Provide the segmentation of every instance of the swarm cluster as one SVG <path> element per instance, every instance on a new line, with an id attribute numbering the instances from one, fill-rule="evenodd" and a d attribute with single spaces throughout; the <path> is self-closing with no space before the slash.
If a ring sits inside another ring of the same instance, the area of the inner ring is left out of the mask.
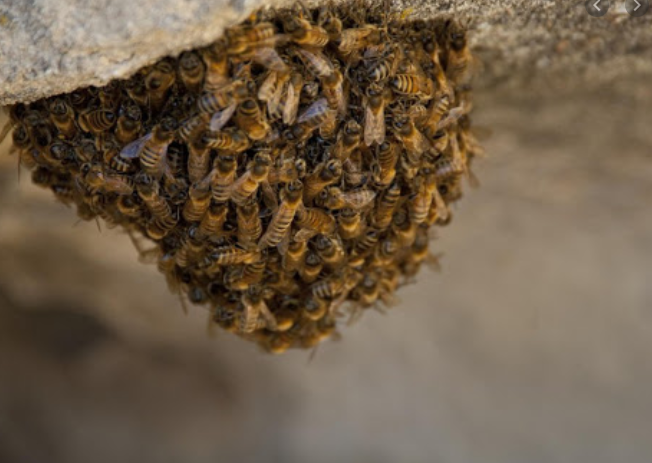
<path id="1" fill-rule="evenodd" d="M 155 247 L 140 253 L 155 258 L 171 289 L 194 303 L 210 306 L 213 323 L 257 342 L 270 351 L 279 353 L 290 347 L 310 347 L 336 332 L 336 320 L 346 307 L 352 316 L 379 304 L 390 304 L 396 289 L 417 273 L 422 263 L 436 260 L 428 251 L 430 227 L 450 221 L 449 204 L 461 197 L 461 180 L 478 148 L 469 130 L 470 95 L 469 70 L 471 60 L 464 29 L 453 19 L 415 20 L 361 2 L 309 10 L 304 7 L 259 11 L 208 47 L 161 60 L 130 78 L 11 108 L 13 142 L 21 163 L 31 169 L 34 183 L 52 190 L 60 201 L 75 206 L 82 220 L 100 219 L 151 239 Z"/>

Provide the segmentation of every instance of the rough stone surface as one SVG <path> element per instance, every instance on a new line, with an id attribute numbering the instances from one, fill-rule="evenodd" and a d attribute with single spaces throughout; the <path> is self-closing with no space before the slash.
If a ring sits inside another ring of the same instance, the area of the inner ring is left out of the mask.
<path id="1" fill-rule="evenodd" d="M 114 78 L 125 77 L 158 58 L 211 42 L 222 33 L 223 27 L 236 22 L 263 1 L 257 0 L 102 0 L 91 2 L 80 0 L 9 0 L 0 4 L 0 104 L 31 100 L 72 90 L 81 86 L 103 84 Z M 593 19 L 586 12 L 582 1 L 569 2 L 517 0 L 463 0 L 455 2 L 446 0 L 393 0 L 393 7 L 402 10 L 412 8 L 413 15 L 423 17 L 438 14 L 454 14 L 470 20 L 471 42 L 481 61 L 479 86 L 505 86 L 536 92 L 581 88 L 619 82 L 631 74 L 652 76 L 652 12 L 640 18 L 630 18 L 620 3 L 615 3 L 606 17 Z"/>

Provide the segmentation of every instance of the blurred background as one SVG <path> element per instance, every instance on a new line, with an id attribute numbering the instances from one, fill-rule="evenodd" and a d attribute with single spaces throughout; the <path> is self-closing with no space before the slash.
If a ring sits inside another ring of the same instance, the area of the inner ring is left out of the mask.
<path id="1" fill-rule="evenodd" d="M 649 462 L 652 458 L 652 284 L 652 129 L 650 80 L 634 73 L 616 84 L 549 91 L 525 84 L 518 93 L 508 87 L 482 86 L 476 91 L 474 122 L 494 132 L 484 144 L 488 155 L 473 166 L 483 184 L 455 206 L 452 224 L 440 229 L 432 250 L 444 253 L 442 273 L 423 271 L 415 284 L 399 290 L 400 305 L 384 314 L 369 310 L 357 324 L 342 329 L 343 339 L 324 343 L 309 362 L 310 353 L 293 351 L 276 358 L 229 334 L 206 335 L 206 311 L 196 307 L 186 316 L 154 267 L 141 264 L 126 234 L 78 222 L 74 212 L 31 184 L 27 170 L 18 177 L 16 156 L 7 156 L 7 143 L 0 148 L 0 462 L 270 462 L 555 462 Z"/>

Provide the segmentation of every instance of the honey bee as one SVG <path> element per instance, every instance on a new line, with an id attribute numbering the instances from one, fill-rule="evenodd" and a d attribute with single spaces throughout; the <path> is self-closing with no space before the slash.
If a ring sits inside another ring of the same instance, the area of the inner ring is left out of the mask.
<path id="1" fill-rule="evenodd" d="M 389 186 L 394 180 L 396 176 L 396 167 L 399 156 L 399 148 L 395 143 L 385 140 L 376 148 L 377 157 L 377 161 L 372 168 L 375 183 L 381 188 Z"/>
<path id="2" fill-rule="evenodd" d="M 332 235 L 336 228 L 336 220 L 329 214 L 320 209 L 314 208 L 299 208 L 296 215 L 296 225 L 301 229 L 295 234 L 294 241 L 306 241 L 318 234 Z"/>
<path id="3" fill-rule="evenodd" d="M 473 57 L 468 46 L 466 33 L 461 24 L 451 19 L 447 24 L 446 32 L 447 38 L 448 58 L 446 72 L 447 76 L 454 82 L 463 83 L 467 82 L 470 77 L 473 61 Z"/>
<path id="4" fill-rule="evenodd" d="M 425 222 L 433 200 L 433 192 L 423 177 L 421 177 L 416 192 L 410 199 L 410 217 L 414 223 L 419 224 Z"/>
<path id="5" fill-rule="evenodd" d="M 249 265 L 245 265 L 238 271 L 228 274 L 225 280 L 226 286 L 231 289 L 237 291 L 244 291 L 252 286 L 260 283 L 263 278 L 266 266 L 266 261 L 260 261 Z"/>
<path id="6" fill-rule="evenodd" d="M 273 71 L 269 71 L 260 86 L 257 95 L 259 100 L 267 103 L 267 110 L 270 117 L 276 119 L 280 117 L 281 102 L 283 95 L 283 91 L 287 83 L 291 78 L 290 73 L 280 73 Z"/>
<path id="7" fill-rule="evenodd" d="M 270 133 L 270 127 L 264 117 L 263 113 L 256 102 L 253 98 L 248 98 L 241 103 L 238 108 L 235 120 L 238 127 L 246 133 L 248 138 L 255 141 L 263 140 Z"/>
<path id="8" fill-rule="evenodd" d="M 205 179 L 192 185 L 189 190 L 188 195 L 188 199 L 183 208 L 182 213 L 182 217 L 189 223 L 201 221 L 210 205 L 211 198 L 210 181 L 211 179 L 208 175 Z"/>
<path id="9" fill-rule="evenodd" d="M 228 207 L 223 204 L 212 203 L 200 223 L 199 230 L 200 234 L 206 237 L 214 237 L 222 234 L 223 230 L 223 226 L 226 220 L 228 211 Z"/>
<path id="10" fill-rule="evenodd" d="M 95 109 L 80 113 L 78 121 L 79 125 L 84 132 L 91 133 L 95 135 L 98 135 L 109 130 L 116 122 L 116 115 L 113 111 L 106 109 Z"/>
<path id="11" fill-rule="evenodd" d="M 329 140 L 335 137 L 337 133 L 338 124 L 337 115 L 334 110 L 327 111 L 327 116 L 325 120 L 321 124 L 319 127 L 319 134 L 321 138 L 325 140 Z"/>
<path id="12" fill-rule="evenodd" d="M 229 82 L 229 63 L 226 48 L 226 43 L 224 39 L 220 39 L 207 48 L 203 50 L 202 56 L 206 64 L 205 79 L 203 90 L 208 93 L 212 93 L 224 86 Z"/>
<path id="13" fill-rule="evenodd" d="M 355 297 L 363 307 L 369 307 L 373 305 L 377 302 L 380 292 L 380 288 L 376 277 L 368 274 L 363 277 L 360 285 L 354 289 Z M 355 318 L 353 313 L 348 323 L 351 324 Z"/>
<path id="14" fill-rule="evenodd" d="M 136 104 L 141 107 L 148 107 L 149 98 L 146 86 L 144 80 L 139 76 L 135 76 L 137 77 L 130 80 L 125 83 L 125 89 L 128 95 L 132 101 Z"/>
<path id="15" fill-rule="evenodd" d="M 336 111 L 339 116 L 345 116 L 347 111 L 347 100 L 345 91 L 344 78 L 342 74 L 338 69 L 334 69 L 333 72 L 321 78 L 324 96 L 327 100 L 330 108 Z"/>
<path id="16" fill-rule="evenodd" d="M 422 99 L 431 99 L 434 95 L 434 88 L 433 81 L 423 75 L 405 74 L 397 74 L 390 80 L 390 84 L 394 92 L 402 95 L 413 96 L 417 96 Z"/>
<path id="17" fill-rule="evenodd" d="M 379 229 L 385 229 L 390 225 L 394 213 L 401 197 L 401 186 L 395 181 L 383 194 L 379 201 L 377 206 L 372 216 L 372 223 Z"/>
<path id="18" fill-rule="evenodd" d="M 312 294 L 303 301 L 302 308 L 302 316 L 309 320 L 317 321 L 324 317 L 327 314 L 329 305 L 327 301 L 323 298 L 317 297 L 313 294 Z"/>
<path id="19" fill-rule="evenodd" d="M 207 147 L 237 153 L 247 150 L 252 144 L 243 131 L 231 128 L 218 132 L 206 131 L 201 138 Z"/>
<path id="20" fill-rule="evenodd" d="M 166 219 L 172 216 L 172 211 L 170 205 L 159 194 L 159 185 L 155 178 L 144 173 L 138 175 L 136 178 L 136 189 L 138 194 L 152 214 L 154 216 L 162 219 Z"/>
<path id="21" fill-rule="evenodd" d="M 238 243 L 248 248 L 255 244 L 261 236 L 263 227 L 260 217 L 258 202 L 254 199 L 236 207 L 237 223 L 237 235 Z"/>
<path id="22" fill-rule="evenodd" d="M 339 131 L 337 141 L 332 153 L 333 157 L 338 159 L 343 162 L 348 159 L 352 152 L 358 148 L 362 140 L 362 128 L 358 122 L 351 118 L 344 126 L 343 130 Z"/>
<path id="23" fill-rule="evenodd" d="M 358 238 L 365 228 L 360 212 L 349 208 L 345 208 L 340 211 L 338 218 L 338 233 L 342 239 L 349 240 Z"/>
<path id="24" fill-rule="evenodd" d="M 391 226 L 392 231 L 398 240 L 400 246 L 403 247 L 411 246 L 414 242 L 416 238 L 417 226 L 410 219 L 408 213 L 402 209 L 394 214 Z"/>
<path id="25" fill-rule="evenodd" d="M 399 53 L 391 46 L 379 59 L 375 60 L 371 66 L 369 66 L 367 76 L 373 82 L 380 82 L 385 80 L 396 73 L 399 61 Z"/>
<path id="26" fill-rule="evenodd" d="M 101 165 L 97 164 L 84 164 L 81 169 L 81 173 L 87 185 L 94 191 L 102 191 L 108 193 L 115 193 L 119 195 L 130 195 L 133 191 L 133 185 L 126 179 L 128 178 L 115 175 L 109 175 L 104 173 Z"/>
<path id="27" fill-rule="evenodd" d="M 374 201 L 376 194 L 373 190 L 365 189 L 364 188 L 351 191 L 344 192 L 338 187 L 330 187 L 323 191 L 325 197 L 323 203 L 325 207 L 332 210 L 336 210 L 346 208 L 352 209 L 356 211 L 360 211 L 368 206 Z"/>
<path id="28" fill-rule="evenodd" d="M 307 241 L 294 241 L 290 243 L 286 251 L 283 255 L 282 266 L 285 271 L 290 273 L 296 271 L 299 267 L 303 261 L 308 248 Z"/>
<path id="29" fill-rule="evenodd" d="M 231 200 L 236 204 L 241 205 L 257 191 L 259 185 L 266 180 L 270 170 L 271 160 L 268 154 L 262 153 L 258 153 L 255 157 L 252 166 L 239 178 L 234 182 L 231 188 Z"/>
<path id="30" fill-rule="evenodd" d="M 168 147 L 173 140 L 177 127 L 177 121 L 173 118 L 169 117 L 162 120 L 160 124 L 156 125 L 151 132 L 125 146 L 119 155 L 125 159 L 131 159 L 139 156 L 142 169 L 148 174 L 156 178 L 160 178 L 166 171 L 166 160 Z"/>
<path id="31" fill-rule="evenodd" d="M 293 124 L 296 120 L 300 101 L 301 90 L 303 87 L 304 80 L 301 74 L 296 72 L 291 74 L 288 84 L 285 99 L 281 104 L 282 106 L 282 115 L 283 123 L 289 125 Z"/>
<path id="32" fill-rule="evenodd" d="M 342 173 L 342 164 L 336 159 L 332 159 L 317 166 L 313 172 L 306 177 L 304 187 L 304 200 L 308 202 L 312 201 L 323 189 L 339 180 Z"/>
<path id="33" fill-rule="evenodd" d="M 242 80 L 236 80 L 228 84 L 223 86 L 212 92 L 204 93 L 197 102 L 197 107 L 200 115 L 206 116 L 214 114 L 246 98 L 249 92 L 246 83 Z"/>
<path id="34" fill-rule="evenodd" d="M 204 65 L 200 57 L 195 52 L 183 52 L 179 59 L 179 74 L 182 82 L 187 89 L 192 92 L 199 92 L 202 88 L 205 75 L 205 70 Z"/>
<path id="35" fill-rule="evenodd" d="M 400 248 L 398 240 L 395 236 L 390 235 L 379 243 L 375 249 L 371 266 L 375 267 L 384 268 L 392 264 Z"/>
<path id="36" fill-rule="evenodd" d="M 367 89 L 366 93 L 365 110 L 364 140 L 367 147 L 374 143 L 381 144 L 385 139 L 385 118 L 384 109 L 387 102 L 391 100 L 391 92 L 375 83 L 372 83 Z"/>
<path id="37" fill-rule="evenodd" d="M 240 25 L 226 29 L 225 33 L 226 41 L 226 50 L 229 55 L 241 55 L 256 47 L 265 47 L 274 46 L 278 40 L 276 28 L 271 22 L 262 22 L 251 26 L 247 25 Z"/>
<path id="38" fill-rule="evenodd" d="M 276 331 L 276 319 L 259 293 L 255 291 L 249 290 L 242 295 L 242 311 L 238 323 L 238 331 L 241 333 L 251 333 L 259 329 L 264 328 L 272 331 Z"/>
<path id="39" fill-rule="evenodd" d="M 260 252 L 257 250 L 248 250 L 234 246 L 227 246 L 225 247 L 221 247 L 211 252 L 209 256 L 210 260 L 214 266 L 227 266 L 241 264 L 252 264 L 260 260 L 261 256 Z"/>
<path id="40" fill-rule="evenodd" d="M 317 280 L 323 268 L 323 263 L 321 259 L 317 253 L 311 250 L 309 250 L 306 254 L 303 262 L 298 271 L 300 278 L 306 283 L 310 284 Z"/>
<path id="41" fill-rule="evenodd" d="M 74 111 L 72 107 L 62 98 L 56 98 L 49 104 L 50 119 L 57 128 L 59 132 L 69 139 L 73 138 L 77 132 L 77 128 L 75 124 Z"/>
<path id="42" fill-rule="evenodd" d="M 335 268 L 339 267 L 343 262 L 346 256 L 342 243 L 336 238 L 331 238 L 324 235 L 320 235 L 316 238 L 315 247 L 317 252 L 325 265 Z"/>
<path id="43" fill-rule="evenodd" d="M 230 198 L 231 189 L 235 176 L 237 168 L 237 160 L 235 155 L 231 154 L 219 153 L 214 162 L 214 166 L 212 180 L 212 190 L 213 200 L 218 203 L 226 202 Z"/>
<path id="44" fill-rule="evenodd" d="M 328 108 L 327 99 L 323 98 L 316 101 L 301 114 L 297 120 L 297 123 L 288 130 L 285 136 L 287 140 L 292 142 L 301 143 L 308 139 L 314 131 L 327 121 L 332 110 Z"/>
<path id="45" fill-rule="evenodd" d="M 320 280 L 311 286 L 311 291 L 314 297 L 320 299 L 332 299 L 340 294 L 345 285 L 345 278 L 343 273 L 336 273 Z"/>
<path id="46" fill-rule="evenodd" d="M 308 47 L 314 47 L 323 48 L 329 41 L 329 36 L 326 30 L 320 26 L 316 25 L 312 25 L 309 21 L 301 17 L 291 16 L 289 14 L 283 24 L 285 33 L 288 34 L 295 43 Z"/>
<path id="47" fill-rule="evenodd" d="M 299 48 L 295 50 L 296 54 L 303 63 L 309 73 L 318 78 L 322 78 L 330 76 L 335 70 L 331 61 L 320 51 L 314 49 L 310 50 Z"/>
<path id="48" fill-rule="evenodd" d="M 135 140 L 139 135 L 142 128 L 142 112 L 139 106 L 132 104 L 123 105 L 119 112 L 115 133 L 115 138 L 121 143 L 126 144 Z"/>
<path id="49" fill-rule="evenodd" d="M 367 24 L 367 25 L 357 28 L 346 29 L 341 32 L 338 47 L 338 49 L 343 56 L 350 56 L 355 52 L 367 47 L 380 43 L 381 39 L 381 31 L 376 25 Z"/>
<path id="50" fill-rule="evenodd" d="M 289 157 L 284 159 L 278 159 L 277 162 L 278 165 L 269 172 L 268 181 L 272 186 L 279 183 L 290 183 L 303 178 L 306 174 L 307 166 L 305 159 L 298 157 Z"/>
<path id="51" fill-rule="evenodd" d="M 334 13 L 330 5 L 326 5 L 319 8 L 317 23 L 327 32 L 330 41 L 339 41 L 343 27 L 341 21 Z"/>
<path id="52" fill-rule="evenodd" d="M 406 117 L 396 117 L 393 123 L 394 132 L 406 149 L 410 156 L 420 156 L 432 150 L 432 146 L 426 137 L 418 130 L 410 119 Z"/>
<path id="53" fill-rule="evenodd" d="M 151 108 L 155 110 L 160 110 L 166 99 L 168 91 L 174 84 L 176 80 L 176 71 L 170 61 L 165 60 L 157 63 L 147 75 L 144 82 L 148 97 L 148 102 Z"/>
<path id="54" fill-rule="evenodd" d="M 303 184 L 298 179 L 286 185 L 284 192 L 283 199 L 279 208 L 270 222 L 266 231 L 258 243 L 258 248 L 270 247 L 278 245 L 281 241 L 289 229 L 294 219 L 295 214 L 302 201 L 303 189 Z"/>

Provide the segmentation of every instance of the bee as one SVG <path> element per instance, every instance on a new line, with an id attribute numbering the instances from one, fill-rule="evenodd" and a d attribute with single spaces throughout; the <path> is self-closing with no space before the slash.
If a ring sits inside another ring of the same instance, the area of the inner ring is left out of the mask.
<path id="1" fill-rule="evenodd" d="M 303 260 L 308 248 L 307 241 L 294 241 L 289 244 L 286 251 L 283 255 L 282 266 L 285 271 L 289 273 L 296 271 L 299 267 Z"/>
<path id="2" fill-rule="evenodd" d="M 242 311 L 238 320 L 238 332 L 246 334 L 251 333 L 259 329 L 264 328 L 272 331 L 276 331 L 276 319 L 270 310 L 259 292 L 250 290 L 242 294 Z"/>
<path id="3" fill-rule="evenodd" d="M 392 221 L 392 218 L 401 197 L 401 187 L 396 181 L 385 191 L 380 199 L 376 208 L 372 216 L 372 222 L 375 227 L 379 229 L 384 229 L 388 227 Z"/>
<path id="4" fill-rule="evenodd" d="M 23 123 L 18 123 L 14 128 L 12 135 L 12 141 L 13 145 L 20 151 L 27 150 L 31 147 L 31 140 L 27 129 Z"/>
<path id="5" fill-rule="evenodd" d="M 294 51 L 295 53 L 303 63 L 309 73 L 318 78 L 324 78 L 330 76 L 335 70 L 331 61 L 320 51 L 314 49 L 310 50 L 299 48 Z"/>
<path id="6" fill-rule="evenodd" d="M 291 142 L 301 143 L 310 138 L 314 131 L 327 121 L 332 110 L 328 108 L 328 104 L 326 98 L 322 98 L 317 100 L 302 113 L 297 120 L 297 123 L 290 128 L 285 135 L 286 139 Z"/>
<path id="7" fill-rule="evenodd" d="M 290 36 L 291 40 L 300 45 L 308 47 L 314 47 L 323 48 L 329 41 L 329 36 L 326 30 L 320 26 L 313 25 L 308 21 L 301 17 L 291 16 L 289 15 L 283 23 L 284 27 L 284 32 Z"/>
<path id="8" fill-rule="evenodd" d="M 365 111 L 364 140 L 366 145 L 369 146 L 373 143 L 381 144 L 385 139 L 385 115 L 384 110 L 385 106 L 391 99 L 391 92 L 376 83 L 373 83 L 366 89 Z"/>
<path id="9" fill-rule="evenodd" d="M 210 93 L 214 93 L 229 82 L 229 63 L 226 48 L 226 43 L 224 39 L 220 39 L 207 48 L 203 50 L 202 56 L 206 65 L 204 86 L 203 91 Z"/>
<path id="10" fill-rule="evenodd" d="M 390 85 L 395 92 L 401 95 L 416 96 L 422 99 L 431 99 L 434 95 L 434 88 L 433 81 L 425 76 L 421 75 L 407 74 L 396 74 L 390 81 Z"/>
<path id="11" fill-rule="evenodd" d="M 202 219 L 199 227 L 199 231 L 201 235 L 208 238 L 215 237 L 223 233 L 223 226 L 227 218 L 228 208 L 225 204 L 212 203 L 209 207 Z"/>
<path id="12" fill-rule="evenodd" d="M 247 150 L 252 145 L 244 131 L 230 128 L 219 132 L 215 132 L 209 131 L 205 132 L 201 138 L 207 147 L 237 153 Z"/>
<path id="13" fill-rule="evenodd" d="M 82 109 L 88 107 L 88 102 L 91 96 L 87 89 L 79 89 L 68 94 L 68 100 L 73 109 L 78 111 Z"/>
<path id="14" fill-rule="evenodd" d="M 334 69 L 333 72 L 321 78 L 324 96 L 327 100 L 330 108 L 336 111 L 339 116 L 345 116 L 347 111 L 347 100 L 345 91 L 344 78 L 342 74 L 338 69 Z"/>
<path id="15" fill-rule="evenodd" d="M 367 207 L 374 201 L 376 194 L 373 190 L 365 189 L 364 188 L 351 191 L 344 192 L 338 187 L 333 187 L 326 188 L 322 193 L 324 198 L 323 203 L 324 207 L 333 210 L 347 208 L 359 211 Z"/>
<path id="16" fill-rule="evenodd" d="M 226 50 L 229 55 L 241 55 L 256 47 L 265 47 L 274 46 L 278 40 L 276 28 L 271 22 L 262 22 L 252 26 L 240 25 L 225 29 L 226 45 Z"/>
<path id="17" fill-rule="evenodd" d="M 262 223 L 260 218 L 258 202 L 253 197 L 252 199 L 236 207 L 237 223 L 237 235 L 238 243 L 247 248 L 255 244 L 261 236 L 263 228 Z"/>
<path id="18" fill-rule="evenodd" d="M 435 162 L 434 171 L 434 177 L 437 182 L 440 182 L 452 178 L 454 178 L 464 173 L 465 169 L 464 165 L 459 159 L 455 158 L 442 157 Z"/>
<path id="19" fill-rule="evenodd" d="M 92 191 L 102 191 L 108 193 L 115 193 L 119 195 L 130 195 L 133 191 L 133 186 L 126 177 L 104 174 L 101 164 L 84 164 L 81 168 L 81 173 L 85 182 L 89 186 Z"/>
<path id="20" fill-rule="evenodd" d="M 318 165 L 312 173 L 306 177 L 304 185 L 304 201 L 309 202 L 313 200 L 323 189 L 339 180 L 342 174 L 342 163 L 336 159 L 332 159 L 319 165 Z"/>
<path id="21" fill-rule="evenodd" d="M 136 76 L 136 77 L 129 80 L 125 83 L 125 89 L 130 99 L 136 104 L 141 107 L 147 107 L 149 102 L 149 97 L 145 82 L 140 76 Z"/>
<path id="22" fill-rule="evenodd" d="M 315 242 L 315 247 L 317 252 L 325 265 L 335 268 L 339 267 L 343 262 L 345 258 L 345 252 L 341 242 L 337 238 L 333 238 L 323 235 L 318 235 Z"/>
<path id="23" fill-rule="evenodd" d="M 319 128 L 319 134 L 321 138 L 325 140 L 329 140 L 335 137 L 337 133 L 338 124 L 337 115 L 334 110 L 327 111 L 327 116 Z"/>
<path id="24" fill-rule="evenodd" d="M 317 280 L 323 268 L 323 263 L 321 259 L 317 253 L 311 250 L 309 250 L 306 254 L 303 262 L 298 271 L 300 278 L 306 283 L 310 284 Z"/>
<path id="25" fill-rule="evenodd" d="M 189 223 L 201 221 L 210 205 L 211 197 L 210 182 L 211 178 L 208 176 L 203 180 L 193 184 L 188 191 L 188 199 L 185 204 L 182 211 L 182 217 Z"/>
<path id="26" fill-rule="evenodd" d="M 192 92 L 199 92 L 202 88 L 206 71 L 205 70 L 204 65 L 200 57 L 195 52 L 183 52 L 179 59 L 179 74 L 182 82 L 187 89 Z"/>
<path id="27" fill-rule="evenodd" d="M 144 82 L 148 97 L 148 103 L 152 109 L 159 111 L 166 99 L 168 91 L 174 84 L 176 80 L 176 71 L 170 61 L 164 60 L 155 64 L 145 78 Z"/>
<path id="28" fill-rule="evenodd" d="M 424 130 L 425 134 L 431 137 L 439 130 L 438 128 L 439 124 L 443 117 L 448 111 L 450 107 L 450 98 L 448 95 L 444 94 L 430 103 L 426 120 L 424 124 Z"/>
<path id="29" fill-rule="evenodd" d="M 330 5 L 326 6 L 323 6 L 319 9 L 317 22 L 327 33 L 330 41 L 339 41 L 343 27 L 342 25 L 342 21 L 334 14 Z"/>
<path id="30" fill-rule="evenodd" d="M 91 133 L 95 135 L 98 135 L 109 130 L 115 123 L 117 118 L 115 113 L 108 109 L 95 109 L 84 112 L 79 115 L 78 121 L 79 125 L 84 132 Z"/>
<path id="31" fill-rule="evenodd" d="M 448 56 L 446 72 L 448 78 L 455 82 L 462 83 L 469 81 L 470 72 L 473 62 L 473 57 L 468 46 L 466 33 L 463 27 L 457 21 L 449 20 L 446 25 L 446 43 L 448 51 Z"/>
<path id="32" fill-rule="evenodd" d="M 200 115 L 205 116 L 212 115 L 248 97 L 248 89 L 246 83 L 241 80 L 236 80 L 213 91 L 203 94 L 197 102 L 197 107 Z"/>
<path id="33" fill-rule="evenodd" d="M 345 286 L 345 281 L 344 274 L 341 273 L 337 274 L 333 274 L 311 285 L 311 290 L 313 297 L 321 300 L 332 299 L 339 295 Z M 317 317 L 315 321 L 323 317 L 324 313 L 321 317 Z"/>
<path id="34" fill-rule="evenodd" d="M 126 217 L 135 218 L 139 217 L 141 214 L 141 207 L 139 203 L 134 195 L 123 195 L 118 198 L 116 205 L 121 214 L 125 215 Z"/>
<path id="35" fill-rule="evenodd" d="M 214 162 L 214 166 L 212 176 L 212 190 L 213 200 L 218 203 L 226 202 L 230 198 L 231 189 L 235 176 L 237 168 L 237 158 L 234 154 L 219 153 Z"/>
<path id="36" fill-rule="evenodd" d="M 398 240 L 400 246 L 403 247 L 411 246 L 414 242 L 416 238 L 417 226 L 410 219 L 408 214 L 405 210 L 400 210 L 394 214 L 391 225 L 391 230 Z"/>
<path id="37" fill-rule="evenodd" d="M 118 107 L 121 99 L 121 88 L 116 80 L 110 82 L 106 85 L 102 87 L 98 90 L 97 95 L 99 99 L 100 105 L 104 108 L 110 109 L 115 111 Z"/>
<path id="38" fill-rule="evenodd" d="M 225 283 L 228 288 L 237 291 L 244 291 L 252 286 L 260 283 L 263 278 L 266 266 L 266 262 L 262 260 L 249 265 L 245 265 L 238 271 L 228 274 L 225 278 Z"/>
<path id="39" fill-rule="evenodd" d="M 367 25 L 357 28 L 346 29 L 341 32 L 338 47 L 338 49 L 343 56 L 349 57 L 354 53 L 366 47 L 379 44 L 381 40 L 381 31 L 376 25 L 367 24 Z"/>
<path id="40" fill-rule="evenodd" d="M 155 178 L 144 173 L 140 173 L 136 178 L 136 190 L 138 194 L 152 214 L 154 216 L 160 218 L 168 218 L 172 216 L 172 211 L 170 206 L 166 200 L 159 196 L 159 185 Z"/>
<path id="41" fill-rule="evenodd" d="M 303 184 L 298 180 L 286 184 L 283 192 L 282 201 L 278 210 L 273 217 L 269 224 L 265 233 L 258 243 L 258 248 L 271 247 L 278 245 L 285 236 L 291 225 L 297 210 L 302 203 L 303 189 Z"/>
<path id="42" fill-rule="evenodd" d="M 332 215 L 318 208 L 299 208 L 296 215 L 295 223 L 300 229 L 294 236 L 295 241 L 309 240 L 309 239 L 318 234 L 332 235 L 336 228 L 336 222 Z"/>
<path id="43" fill-rule="evenodd" d="M 209 258 L 213 266 L 227 266 L 241 264 L 252 264 L 260 260 L 261 256 L 260 252 L 256 250 L 247 250 L 240 247 L 232 246 L 227 246 L 225 247 L 221 247 L 210 253 Z"/>
<path id="44" fill-rule="evenodd" d="M 283 92 L 287 83 L 291 78 L 290 73 L 280 73 L 273 71 L 269 71 L 260 86 L 257 95 L 259 100 L 267 103 L 267 110 L 270 117 L 274 119 L 281 117 L 281 101 L 283 96 Z"/>
<path id="45" fill-rule="evenodd" d="M 304 81 L 303 76 L 299 73 L 293 72 L 288 83 L 284 101 L 281 102 L 283 124 L 292 125 L 296 120 L 300 101 L 301 89 L 302 91 Z"/>
<path id="46" fill-rule="evenodd" d="M 348 159 L 352 152 L 358 148 L 362 140 L 362 128 L 358 122 L 351 118 L 344 126 L 343 130 L 339 132 L 336 144 L 332 152 L 332 156 L 343 162 Z"/>
<path id="47" fill-rule="evenodd" d="M 248 98 L 241 103 L 238 107 L 235 120 L 239 128 L 246 133 L 248 138 L 255 141 L 263 140 L 270 133 L 270 127 L 265 118 L 263 113 L 256 102 L 253 98 Z"/>
<path id="48" fill-rule="evenodd" d="M 50 119 L 62 135 L 66 138 L 71 139 L 77 134 L 77 128 L 75 123 L 74 110 L 63 98 L 56 98 L 49 104 Z"/>
<path id="49" fill-rule="evenodd" d="M 354 289 L 355 297 L 360 304 L 364 307 L 369 307 L 373 305 L 377 302 L 380 292 L 380 288 L 378 284 L 378 281 L 375 276 L 368 274 L 363 277 L 360 285 Z M 352 316 L 349 323 L 356 317 Z"/>
<path id="50" fill-rule="evenodd" d="M 399 62 L 399 57 L 397 52 L 391 47 L 390 50 L 385 53 L 368 68 L 367 77 L 373 82 L 380 82 L 385 80 L 396 73 Z"/>
<path id="51" fill-rule="evenodd" d="M 385 268 L 392 264 L 395 259 L 396 255 L 400 248 L 398 240 L 395 236 L 390 235 L 379 243 L 375 249 L 371 266 L 381 268 Z"/>
<path id="52" fill-rule="evenodd" d="M 394 143 L 386 140 L 378 145 L 376 151 L 376 157 L 377 161 L 372 165 L 372 171 L 375 183 L 381 188 L 387 187 L 393 182 L 396 176 L 396 167 L 399 156 L 399 147 Z"/>
<path id="53" fill-rule="evenodd" d="M 399 140 L 401 141 L 410 156 L 420 156 L 432 150 L 432 146 L 426 137 L 416 128 L 414 124 L 408 117 L 396 117 L 393 123 L 394 132 Z"/>
<path id="54" fill-rule="evenodd" d="M 306 174 L 307 166 L 305 159 L 298 157 L 289 157 L 284 159 L 278 159 L 277 162 L 278 165 L 269 172 L 268 181 L 272 186 L 279 183 L 290 183 L 303 178 Z"/>
<path id="55" fill-rule="evenodd" d="M 234 182 L 231 188 L 231 200 L 236 204 L 241 205 L 257 191 L 259 185 L 266 180 L 269 173 L 271 162 L 269 155 L 261 152 L 255 156 L 253 163 L 243 175 Z"/>
<path id="56" fill-rule="evenodd" d="M 338 218 L 338 233 L 342 239 L 349 240 L 358 238 L 365 228 L 360 212 L 349 208 L 345 208 L 340 211 Z"/>
<path id="57" fill-rule="evenodd" d="M 438 218 L 442 220 L 446 220 L 449 215 L 449 212 L 445 202 L 440 193 L 438 186 L 438 178 L 436 170 L 431 173 L 429 169 L 424 172 L 425 176 L 425 187 L 433 199 L 435 208 Z"/>
<path id="58" fill-rule="evenodd" d="M 119 112 L 115 132 L 115 137 L 120 143 L 127 144 L 135 140 L 140 134 L 142 127 L 142 112 L 139 106 L 134 104 L 128 104 L 122 106 Z"/>
<path id="59" fill-rule="evenodd" d="M 166 162 L 168 147 L 173 140 L 177 127 L 177 122 L 175 118 L 167 117 L 162 120 L 160 124 L 156 125 L 151 132 L 125 146 L 119 155 L 126 159 L 138 157 L 142 168 L 144 172 L 156 178 L 161 178 L 166 172 L 167 167 Z"/>

